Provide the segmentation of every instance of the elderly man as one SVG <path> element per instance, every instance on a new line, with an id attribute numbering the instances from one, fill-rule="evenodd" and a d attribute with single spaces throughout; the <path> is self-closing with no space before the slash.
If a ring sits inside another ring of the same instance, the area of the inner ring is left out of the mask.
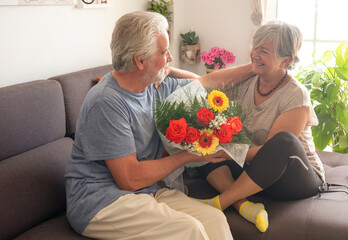
<path id="1" fill-rule="evenodd" d="M 154 115 L 156 98 L 163 100 L 178 87 L 188 83 L 192 80 L 166 77 L 166 65 L 173 60 L 168 48 L 169 44 L 167 31 L 168 23 L 161 14 L 146 12 L 135 12 L 124 15 L 117 21 L 112 37 L 111 46 L 114 71 L 104 76 L 100 82 L 89 91 L 83 103 L 77 123 L 76 134 L 71 157 L 66 170 L 67 212 L 68 219 L 75 231 L 85 236 L 98 239 L 191 239 L 233 239 L 228 224 L 222 211 L 191 199 L 178 190 L 159 187 L 156 183 L 189 161 L 200 161 L 219 162 L 227 159 L 221 151 L 203 158 L 185 151 L 172 156 L 162 157 L 163 148 L 155 126 Z M 211 84 L 221 83 L 223 78 L 227 81 L 240 81 L 251 76 L 251 67 L 247 65 L 213 74 L 209 77 L 198 78 L 206 88 Z M 171 68 L 176 76 L 199 76 L 180 70 Z M 157 89 L 153 83 L 162 81 Z"/>

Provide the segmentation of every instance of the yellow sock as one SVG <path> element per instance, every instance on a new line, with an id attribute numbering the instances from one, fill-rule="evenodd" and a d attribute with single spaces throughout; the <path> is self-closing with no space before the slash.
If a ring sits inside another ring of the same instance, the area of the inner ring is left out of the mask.
<path id="1" fill-rule="evenodd" d="M 239 210 L 240 215 L 244 217 L 247 220 L 255 224 L 258 229 L 262 232 L 266 231 L 268 227 L 268 215 L 265 209 L 263 204 L 259 203 L 254 203 L 249 201 L 245 201 L 241 206 Z"/>
<path id="2" fill-rule="evenodd" d="M 212 206 L 220 210 L 222 210 L 221 207 L 219 197 L 219 195 L 215 196 L 214 198 L 208 199 L 201 199 L 191 198 L 198 201 L 202 203 L 204 203 L 208 205 Z"/>

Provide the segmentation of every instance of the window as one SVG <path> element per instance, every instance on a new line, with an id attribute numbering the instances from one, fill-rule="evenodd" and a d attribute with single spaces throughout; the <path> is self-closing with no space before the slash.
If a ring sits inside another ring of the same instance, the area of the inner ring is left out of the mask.
<path id="1" fill-rule="evenodd" d="M 321 56 L 324 51 L 329 50 L 334 50 L 340 43 L 348 41 L 347 18 L 346 16 L 348 7 L 348 0 L 291 0 L 293 1 L 285 0 L 277 0 L 277 19 L 295 25 L 301 29 L 303 36 L 303 43 L 299 54 L 301 66 L 306 66 L 312 62 L 312 53 L 316 53 L 317 58 Z"/>

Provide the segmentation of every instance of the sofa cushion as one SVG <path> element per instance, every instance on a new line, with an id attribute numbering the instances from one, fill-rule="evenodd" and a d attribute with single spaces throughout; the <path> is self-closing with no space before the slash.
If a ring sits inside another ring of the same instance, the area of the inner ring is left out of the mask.
<path id="1" fill-rule="evenodd" d="M 90 88 L 96 84 L 98 77 L 103 77 L 107 73 L 113 70 L 112 64 L 79 71 L 70 73 L 57 76 L 50 78 L 59 81 L 62 86 L 63 91 L 64 95 L 64 99 L 66 110 L 66 122 L 67 120 L 66 129 L 66 136 L 73 137 L 75 132 L 77 119 L 79 114 L 80 108 L 85 97 Z"/>
<path id="2" fill-rule="evenodd" d="M 293 201 L 276 201 L 256 195 L 248 198 L 249 200 L 264 203 L 269 216 L 269 227 L 265 233 L 259 232 L 255 226 L 241 217 L 233 207 L 227 208 L 224 212 L 228 220 L 233 235 L 235 240 L 246 240 L 251 239 L 266 240 L 307 239 L 346 239 L 348 235 L 348 194 L 342 193 L 325 193 L 320 197 L 318 195 L 305 199 Z M 342 154 L 331 152 L 318 152 L 318 153 L 324 164 L 327 182 L 343 184 L 348 186 L 348 154 Z M 189 195 L 198 198 L 209 198 L 218 194 L 215 190 L 211 188 L 205 180 L 201 179 L 193 179 L 185 178 L 185 183 L 189 189 Z"/>
<path id="3" fill-rule="evenodd" d="M 13 85 L 11 86 L 0 88 L 0 161 L 7 158 L 34 148 L 58 139 L 65 136 L 65 111 L 63 101 L 63 93 L 60 85 L 57 81 L 47 80 L 38 80 L 31 82 Z"/>
<path id="4" fill-rule="evenodd" d="M 36 240 L 40 239 L 49 240 L 78 240 L 89 239 L 91 238 L 84 237 L 76 234 L 69 224 L 65 215 L 66 214 L 61 214 L 43 223 L 38 225 L 17 237 L 13 240 Z"/>
<path id="5" fill-rule="evenodd" d="M 65 210 L 65 181 L 64 176 L 66 164 L 70 156 L 73 142 L 72 138 L 62 138 L 13 157 L 0 161 L 0 208 L 1 216 L 0 233 L 1 239 L 10 239 L 38 224 Z"/>

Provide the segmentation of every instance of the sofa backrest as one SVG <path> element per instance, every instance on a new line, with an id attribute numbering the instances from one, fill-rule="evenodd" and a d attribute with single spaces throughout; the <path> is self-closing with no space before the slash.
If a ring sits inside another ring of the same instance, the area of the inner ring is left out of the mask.
<path id="1" fill-rule="evenodd" d="M 61 87 L 57 81 L 38 80 L 31 82 L 0 88 L 0 160 L 13 156 L 55 140 L 65 136 L 65 111 L 63 103 L 63 95 Z"/>
<path id="2" fill-rule="evenodd" d="M 73 138 L 75 133 L 76 125 L 77 120 L 82 103 L 87 93 L 97 82 L 97 77 L 103 77 L 107 73 L 112 71 L 113 69 L 112 65 L 107 65 L 79 71 L 66 74 L 60 75 L 50 78 L 58 81 L 62 86 L 66 111 L 66 136 Z"/>
<path id="3" fill-rule="evenodd" d="M 73 140 L 65 137 L 65 113 L 62 88 L 58 81 L 48 80 L 38 80 L 31 82 L 0 88 L 0 210 L 1 214 L 0 239 L 11 239 L 36 225 L 61 212 L 65 209 L 65 187 L 64 174 L 67 161 L 70 156 Z"/>

